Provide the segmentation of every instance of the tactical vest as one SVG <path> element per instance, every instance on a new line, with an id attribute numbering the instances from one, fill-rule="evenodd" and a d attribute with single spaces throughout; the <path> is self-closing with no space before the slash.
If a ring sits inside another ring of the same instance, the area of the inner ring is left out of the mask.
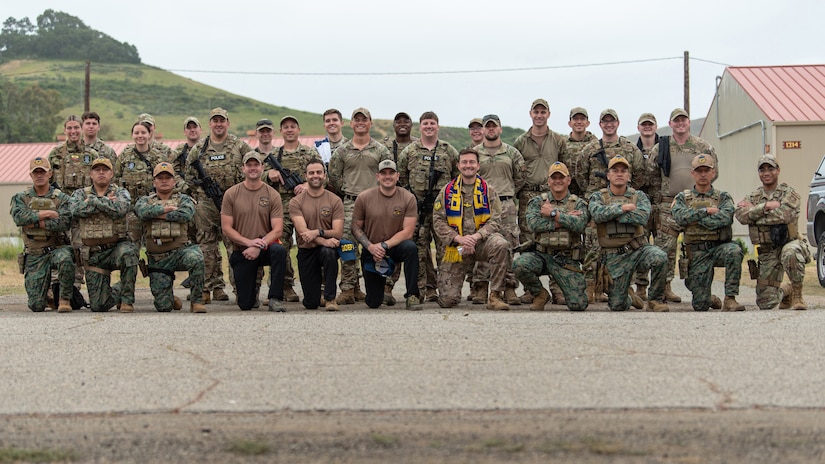
<path id="1" fill-rule="evenodd" d="M 158 218 L 154 218 L 149 221 L 144 221 L 144 236 L 147 253 L 155 254 L 166 253 L 185 245 L 188 241 L 188 223 L 173 222 Z M 148 205 L 179 206 L 181 198 L 180 194 L 173 194 L 169 200 L 160 200 L 154 192 L 148 196 Z"/>
<path id="2" fill-rule="evenodd" d="M 91 165 L 95 158 L 91 152 L 83 151 L 74 151 L 70 152 L 68 148 L 68 142 L 60 146 L 59 153 L 61 158 L 61 162 L 59 168 L 61 172 L 59 176 L 60 184 L 61 188 L 70 192 L 91 185 L 90 177 Z M 83 148 L 79 142 L 78 149 Z"/>
<path id="3" fill-rule="evenodd" d="M 711 230 L 701 226 L 697 222 L 687 226 L 684 231 L 684 242 L 688 244 L 707 241 L 729 241 L 732 237 L 732 228 L 730 225 L 715 230 Z M 700 199 L 694 195 L 691 190 L 684 190 L 685 203 L 689 208 L 697 210 L 703 208 L 714 207 L 718 208 L 721 202 L 721 192 L 715 189 L 713 194 Z"/>
<path id="4" fill-rule="evenodd" d="M 582 238 L 581 233 L 573 232 L 567 229 L 562 228 L 549 232 L 543 232 L 535 234 L 535 242 L 545 248 L 545 250 L 568 250 L 579 246 L 582 242 Z M 566 203 L 564 211 L 567 212 L 574 211 L 578 198 L 575 194 L 570 194 Z M 551 193 L 545 192 L 540 195 L 544 202 L 551 198 Z"/>
<path id="5" fill-rule="evenodd" d="M 41 227 L 27 228 L 20 228 L 25 248 L 30 248 L 37 249 L 57 245 L 62 234 L 62 232 L 51 231 Z M 28 207 L 33 211 L 41 211 L 48 210 L 57 211 L 59 204 L 57 197 L 60 191 L 55 188 L 52 195 L 48 197 L 32 196 L 27 193 L 24 200 Z"/>
<path id="6" fill-rule="evenodd" d="M 116 182 L 120 187 L 124 188 L 130 193 L 132 205 L 141 197 L 149 194 L 153 187 L 153 182 L 152 173 L 153 167 L 144 162 L 137 153 L 136 149 L 132 148 L 132 150 L 125 150 L 120 156 L 118 162 L 120 165 L 120 176 Z M 151 150 L 146 154 L 147 160 L 151 163 L 157 159 L 159 162 L 159 156 Z"/>
<path id="7" fill-rule="evenodd" d="M 439 141 L 436 147 L 435 159 L 432 150 L 425 149 L 422 144 L 413 145 L 414 148 L 407 152 L 411 155 L 408 159 L 409 177 L 408 182 L 413 193 L 423 198 L 429 185 L 430 177 L 430 165 L 433 164 L 433 170 L 441 173 L 438 177 L 433 188 L 434 193 L 438 191 L 448 184 L 451 179 L 450 158 L 446 145 Z"/>
<path id="8" fill-rule="evenodd" d="M 114 219 L 102 212 L 99 212 L 84 218 L 78 218 L 82 243 L 86 246 L 94 246 L 115 243 L 126 238 L 126 218 Z M 85 187 L 83 190 L 87 198 L 91 195 L 97 195 L 92 191 L 94 187 Z M 116 193 L 117 189 L 112 191 Z"/>
<path id="9" fill-rule="evenodd" d="M 750 224 L 748 225 L 749 233 L 749 239 L 753 245 L 773 245 L 771 238 L 771 229 L 772 225 Z M 788 232 L 788 237 L 792 240 L 800 239 L 797 221 L 794 220 L 787 224 Z M 756 205 L 760 200 L 759 196 L 754 195 L 747 199 L 751 204 Z"/>
<path id="10" fill-rule="evenodd" d="M 643 226 L 639 225 L 620 223 L 615 219 L 606 222 L 597 224 L 597 233 L 599 245 L 603 248 L 618 248 L 628 244 L 636 238 L 644 237 L 644 230 Z M 634 192 L 629 198 L 623 195 L 619 196 L 610 195 L 607 187 L 600 190 L 604 205 L 613 204 L 637 204 L 638 200 L 638 192 Z"/>
<path id="11" fill-rule="evenodd" d="M 224 150 L 220 152 L 216 151 L 211 141 L 205 152 L 199 158 L 205 172 L 210 177 L 219 185 L 222 191 L 226 191 L 230 187 L 238 183 L 240 165 L 235 163 L 236 156 L 239 161 L 243 153 L 240 152 L 243 142 L 235 136 L 230 134 L 223 144 Z M 196 153 L 193 148 L 194 153 L 199 154 L 201 149 L 199 145 Z"/>

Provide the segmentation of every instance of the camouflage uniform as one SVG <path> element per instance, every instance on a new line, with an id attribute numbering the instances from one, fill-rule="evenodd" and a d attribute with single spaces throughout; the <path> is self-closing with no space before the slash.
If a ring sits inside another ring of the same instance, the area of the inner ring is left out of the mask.
<path id="1" fill-rule="evenodd" d="M 782 182 L 772 192 L 766 192 L 762 186 L 747 196 L 745 200 L 754 206 L 737 208 L 735 216 L 739 222 L 749 227 L 749 237 L 752 243 L 757 246 L 759 271 L 757 282 L 757 304 L 760 309 L 774 309 L 783 296 L 779 289 L 785 271 L 792 285 L 801 285 L 804 279 L 805 264 L 811 260 L 811 254 L 806 241 L 800 237 L 797 228 L 801 198 L 793 188 Z M 787 225 L 789 241 L 780 247 L 771 241 L 771 227 Z M 770 201 L 780 201 L 780 207 L 772 210 L 765 210 L 765 204 Z"/>
<path id="2" fill-rule="evenodd" d="M 491 273 L 489 279 L 492 292 L 504 292 L 506 285 L 506 273 L 512 270 L 511 264 L 510 244 L 499 232 L 502 214 L 501 203 L 494 188 L 488 183 L 488 200 L 490 211 L 490 218 L 476 230 L 474 211 L 472 207 L 472 200 L 475 188 L 474 184 L 461 184 L 461 195 L 464 202 L 462 209 L 462 235 L 470 235 L 477 232 L 483 237 L 476 243 L 475 254 L 461 256 L 461 261 L 455 262 L 440 261 L 438 268 L 438 302 L 441 307 L 453 307 L 460 302 L 463 283 L 467 269 L 472 269 L 475 262 L 486 261 Z M 445 249 L 459 233 L 449 225 L 446 214 L 446 184 L 439 192 L 434 204 L 432 218 L 437 242 L 443 257 Z"/>
<path id="3" fill-rule="evenodd" d="M 711 286 L 713 279 L 715 266 L 723 266 L 725 270 L 725 296 L 734 297 L 739 294 L 739 288 L 743 253 L 739 244 L 731 242 L 732 234 L 731 227 L 735 208 L 733 200 L 728 193 L 713 188 L 703 195 L 694 188 L 677 194 L 672 207 L 672 217 L 685 231 L 684 241 L 689 261 L 686 286 L 692 293 L 692 305 L 695 311 L 707 311 L 711 305 Z M 718 213 L 710 215 L 706 212 L 706 207 L 715 207 L 719 209 Z"/>
<path id="4" fill-rule="evenodd" d="M 143 237 L 146 250 L 151 291 L 154 297 L 154 306 L 157 311 L 166 312 L 173 310 L 173 281 L 177 270 L 188 271 L 190 280 L 191 302 L 195 304 L 203 304 L 204 260 L 200 248 L 189 240 L 187 228 L 195 216 L 195 207 L 193 199 L 185 194 L 173 193 L 170 199 L 161 201 L 155 192 L 140 198 L 136 203 L 134 208 L 137 218 L 142 221 Z M 163 207 L 172 205 L 178 208 L 165 214 L 165 219 L 157 218 L 165 212 Z"/>
<path id="5" fill-rule="evenodd" d="M 655 239 L 657 225 L 659 216 L 657 203 L 653 201 L 651 189 L 651 176 L 649 160 L 652 151 L 654 147 L 644 148 L 641 138 L 638 138 L 636 145 L 642 154 L 645 165 L 648 169 L 647 182 L 640 190 L 647 194 L 651 202 L 651 214 L 648 223 L 645 227 L 645 236 L 649 242 L 652 235 Z M 636 275 L 635 282 L 638 287 L 645 287 L 649 286 L 649 282 L 648 273 L 639 271 Z M 659 139 L 658 134 L 655 134 L 655 140 L 657 144 Z"/>
<path id="6" fill-rule="evenodd" d="M 225 286 L 221 264 L 222 260 L 218 244 L 219 240 L 223 240 L 228 254 L 232 254 L 232 243 L 222 237 L 220 221 L 220 212 L 213 200 L 206 196 L 202 188 L 198 185 L 201 179 L 192 164 L 195 160 L 199 160 L 206 174 L 214 180 L 223 192 L 242 180 L 242 156 L 253 149 L 233 134 L 229 134 L 221 144 L 212 143 L 210 136 L 199 142 L 191 149 L 187 158 L 185 176 L 188 189 L 196 201 L 195 223 L 197 230 L 197 241 L 204 256 L 205 271 L 204 282 L 204 292 L 222 290 Z M 201 154 L 202 148 L 209 140 L 205 152 Z M 230 266 L 230 282 L 232 279 L 232 270 Z"/>
<path id="7" fill-rule="evenodd" d="M 29 309 L 35 312 L 45 311 L 48 287 L 51 280 L 51 270 L 56 269 L 60 287 L 59 294 L 55 298 L 71 300 L 75 269 L 74 257 L 72 247 L 68 245 L 65 232 L 69 230 L 71 223 L 71 213 L 69 207 L 69 197 L 58 189 L 50 187 L 48 193 L 38 197 L 33 187 L 12 196 L 10 213 L 15 223 L 19 227 L 24 244 L 25 264 L 25 275 L 24 279 Z M 59 218 L 44 220 L 44 228 L 39 227 L 39 210 L 52 210 L 57 211 Z"/>
<path id="8" fill-rule="evenodd" d="M 484 147 L 483 143 L 475 147 L 479 155 L 479 174 L 500 197 L 502 212 L 499 232 L 508 242 L 511 248 L 505 281 L 507 287 L 511 289 L 517 288 L 518 283 L 512 270 L 512 249 L 518 247 L 519 241 L 518 211 L 513 199 L 515 195 L 524 185 L 526 181 L 526 169 L 523 155 L 514 147 L 502 142 L 496 152 L 492 154 Z M 479 266 L 474 277 L 474 282 L 487 281 L 489 272 L 483 269 L 487 266 Z"/>
<path id="9" fill-rule="evenodd" d="M 398 162 L 399 182 L 401 186 L 409 188 L 419 202 L 425 199 L 429 182 L 430 165 L 436 171 L 440 173 L 431 193 L 434 200 L 439 191 L 452 179 L 458 176 L 458 152 L 452 145 L 447 142 L 439 140 L 434 150 L 430 150 L 424 147 L 419 140 L 406 147 L 399 157 Z M 415 238 L 418 249 L 419 267 L 418 284 L 421 295 L 425 295 L 427 289 L 433 289 L 437 288 L 436 273 L 431 254 L 431 243 L 435 235 L 432 214 L 422 214 L 419 210 L 419 220 L 416 225 Z M 443 257 L 444 248 L 436 244 L 436 262 L 440 263 Z"/>
<path id="10" fill-rule="evenodd" d="M 89 154 L 95 157 L 100 157 L 100 156 L 108 158 L 114 165 L 117 155 L 113 149 L 103 141 L 97 138 L 94 143 L 90 144 L 84 144 L 84 152 Z"/>
<path id="11" fill-rule="evenodd" d="M 565 139 L 565 150 L 559 155 L 559 161 L 568 166 L 572 174 L 571 183 L 568 189 L 571 193 L 581 196 L 584 192 L 583 188 L 578 183 L 575 172 L 579 164 L 579 160 L 583 148 L 592 142 L 598 140 L 590 131 L 586 131 L 584 137 L 581 141 L 571 139 L 572 133 Z"/>
<path id="12" fill-rule="evenodd" d="M 656 235 L 654 241 L 655 245 L 664 250 L 668 257 L 667 282 L 671 282 L 675 276 L 676 254 L 678 238 L 683 229 L 674 221 L 671 212 L 671 206 L 675 195 L 684 190 L 689 189 L 693 186 L 693 179 L 690 173 L 692 168 L 691 163 L 696 155 L 707 154 L 713 157 L 715 166 L 718 166 L 717 157 L 712 146 L 701 138 L 690 135 L 685 144 L 679 146 L 673 138 L 669 136 L 669 146 L 671 162 L 671 171 L 668 176 L 659 166 L 659 144 L 654 146 L 648 159 L 649 181 L 651 203 L 659 205 L 659 216 Z"/>
<path id="13" fill-rule="evenodd" d="M 176 191 L 189 194 L 189 191 L 185 181 L 186 160 L 192 148 L 186 143 L 178 145 L 173 151 L 172 156 L 167 161 L 171 163 L 174 167 L 175 174 L 179 179 L 179 180 L 176 186 Z M 187 228 L 189 237 L 193 243 L 197 243 L 197 229 L 193 220 L 191 221 Z M 220 260 L 220 256 L 214 259 Z M 186 156 L 182 156 L 185 152 Z"/>
<path id="14" fill-rule="evenodd" d="M 539 277 L 547 273 L 560 287 L 565 297 L 566 304 L 570 310 L 578 311 L 586 309 L 588 305 L 584 275 L 580 265 L 583 255 L 582 233 L 590 219 L 586 203 L 576 195 L 568 193 L 562 200 L 556 200 L 550 192 L 545 192 L 530 200 L 527 210 L 526 219 L 527 225 L 535 236 L 536 251 L 525 252 L 515 259 L 513 265 L 515 274 L 529 292 L 535 296 L 542 292 L 542 286 Z M 564 212 L 581 211 L 581 215 L 560 214 L 558 218 L 561 228 L 557 229 L 554 218 L 542 216 L 541 211 L 542 204 L 548 200 L 553 203 L 556 210 Z"/>
<path id="15" fill-rule="evenodd" d="M 363 191 L 377 184 L 376 175 L 380 161 L 392 158 L 386 147 L 375 139 L 371 139 L 369 143 L 361 150 L 355 148 L 352 141 L 348 141 L 335 150 L 329 164 L 329 182 L 338 194 L 343 196 L 343 200 L 345 220 L 342 239 L 358 243 L 353 237 L 351 228 L 352 222 L 352 216 L 357 195 Z M 358 288 L 358 259 L 341 263 L 341 281 L 339 286 L 342 292 Z"/>
<path id="16" fill-rule="evenodd" d="M 125 216 L 131 209 L 131 199 L 127 190 L 111 184 L 102 196 L 98 196 L 93 187 L 86 187 L 75 191 L 70 200 L 71 215 L 78 220 L 82 243 L 81 254 L 86 274 L 87 285 L 92 311 L 107 311 L 116 304 L 123 303 L 134 304 L 134 291 L 137 269 L 139 249 L 135 243 L 126 240 L 126 229 Z M 116 269 L 120 270 L 119 292 L 110 288 L 110 272 Z M 107 197 L 112 193 L 117 197 L 113 201 Z"/>
<path id="17" fill-rule="evenodd" d="M 525 163 L 525 183 L 521 189 L 517 191 L 518 209 L 519 241 L 523 243 L 532 240 L 532 233 L 526 222 L 526 213 L 530 200 L 549 190 L 548 182 L 548 172 L 551 165 L 555 162 L 567 157 L 564 151 L 566 150 L 565 137 L 553 131 L 548 129 L 548 133 L 540 145 L 531 137 L 531 128 L 517 137 L 513 145 L 522 155 Z"/>
<path id="18" fill-rule="evenodd" d="M 644 163 L 643 156 L 635 145 L 623 136 L 619 136 L 618 141 L 605 143 L 600 139 L 596 139 L 587 144 L 581 151 L 575 171 L 576 182 L 585 191 L 584 198 L 591 198 L 593 193 L 609 186 L 606 178 L 607 166 L 600 159 L 599 154 L 604 146 L 605 162 L 609 162 L 615 155 L 621 155 L 631 163 L 631 181 L 629 186 L 637 190 L 641 189 L 644 185 L 647 177 L 646 173 L 647 167 Z M 586 281 L 592 282 L 595 263 L 600 253 L 595 227 L 591 224 L 585 231 L 585 245 L 586 253 L 584 261 L 584 266 Z"/>
<path id="19" fill-rule="evenodd" d="M 615 195 L 607 187 L 592 194 L 589 203 L 589 208 L 592 218 L 598 229 L 607 229 L 612 225 L 619 229 L 632 230 L 629 234 L 622 233 L 616 238 L 607 235 L 599 237 L 601 260 L 613 282 L 609 290 L 608 307 L 614 311 L 623 311 L 628 309 L 631 303 L 628 293 L 628 289 L 636 271 L 640 269 L 651 271 L 652 279 L 649 295 L 649 300 L 662 301 L 666 275 L 665 268 L 667 257 L 664 251 L 646 242 L 643 237 L 643 227 L 647 223 L 651 209 L 650 203 L 646 195 L 628 186 L 624 195 Z M 636 210 L 622 213 L 622 206 L 626 203 L 636 203 Z M 624 241 L 625 245 L 607 246 L 608 241 Z"/>
<path id="20" fill-rule="evenodd" d="M 127 190 L 132 200 L 132 208 L 138 199 L 149 194 L 153 188 L 152 171 L 158 163 L 167 161 L 166 155 L 151 147 L 148 152 L 142 154 L 146 161 L 140 155 L 134 145 L 128 145 L 113 164 L 114 176 L 112 182 Z M 140 240 L 142 235 L 140 222 L 135 215 L 134 211 L 130 209 L 126 217 L 128 239 L 140 245 Z"/>

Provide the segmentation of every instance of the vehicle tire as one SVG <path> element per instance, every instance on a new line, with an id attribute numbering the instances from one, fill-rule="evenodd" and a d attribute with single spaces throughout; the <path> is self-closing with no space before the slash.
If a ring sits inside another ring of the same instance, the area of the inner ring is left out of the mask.
<path id="1" fill-rule="evenodd" d="M 819 237 L 817 244 L 817 265 L 816 265 L 819 282 L 821 286 L 825 287 L 825 231 Z"/>

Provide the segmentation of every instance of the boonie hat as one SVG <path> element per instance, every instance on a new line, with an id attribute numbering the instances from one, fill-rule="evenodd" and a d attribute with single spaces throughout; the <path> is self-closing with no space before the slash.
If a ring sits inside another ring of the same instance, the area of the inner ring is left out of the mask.
<path id="1" fill-rule="evenodd" d="M 351 241 L 342 239 L 338 248 L 338 253 L 341 260 L 347 262 L 356 260 L 355 244 Z"/>
<path id="2" fill-rule="evenodd" d="M 362 114 L 371 120 L 371 114 L 368 109 L 361 107 L 355 109 L 352 113 L 352 118 L 354 118 L 358 113 Z"/>
<path id="3" fill-rule="evenodd" d="M 40 156 L 33 158 L 30 162 L 30 173 L 33 173 L 36 169 L 41 169 L 45 171 L 50 171 L 51 167 L 50 163 L 46 157 L 41 157 Z"/>
<path id="4" fill-rule="evenodd" d="M 93 161 L 91 165 L 91 169 L 93 169 L 97 166 L 99 165 L 103 165 L 109 168 L 110 169 L 112 169 L 112 165 L 111 161 L 107 158 L 103 157 L 98 157 Z"/>
<path id="5" fill-rule="evenodd" d="M 545 99 L 541 98 L 537 98 L 532 102 L 531 106 L 531 110 L 540 105 L 545 107 L 545 108 L 549 110 L 549 105 L 547 101 Z"/>
<path id="6" fill-rule="evenodd" d="M 482 126 L 483 126 L 483 120 L 480 118 L 475 118 L 471 119 L 468 125 L 468 128 L 470 128 L 474 125 L 472 124 L 478 124 Z"/>
<path id="7" fill-rule="evenodd" d="M 202 127 L 201 124 L 197 118 L 193 117 L 189 116 L 191 117 L 186 118 L 184 122 L 184 129 L 187 129 L 189 124 L 191 122 L 195 123 L 198 127 Z"/>
<path id="8" fill-rule="evenodd" d="M 264 119 L 260 119 L 256 124 L 256 131 L 260 130 L 261 129 L 268 128 L 272 130 L 274 130 L 274 125 L 272 120 L 265 118 Z"/>
<path id="9" fill-rule="evenodd" d="M 484 126 L 486 126 L 488 122 L 494 122 L 497 126 L 501 127 L 501 124 L 499 116 L 494 114 L 488 114 L 483 117 L 482 124 Z"/>
<path id="10" fill-rule="evenodd" d="M 174 177 L 175 173 L 173 165 L 167 162 L 161 162 L 154 168 L 153 173 L 153 177 L 157 177 L 161 173 L 165 172 L 170 174 Z"/>
<path id="11" fill-rule="evenodd" d="M 364 270 L 376 273 L 381 275 L 385 277 L 389 277 L 392 275 L 394 268 L 394 262 L 390 257 L 385 255 L 383 259 L 375 263 L 371 258 L 371 256 L 366 259 L 364 263 Z"/>
<path id="12" fill-rule="evenodd" d="M 672 121 L 676 119 L 676 118 L 680 116 L 684 116 L 688 118 L 689 120 L 689 115 L 684 109 L 680 108 L 676 108 L 671 112 L 669 121 Z"/>
<path id="13" fill-rule="evenodd" d="M 243 163 L 244 164 L 251 159 L 254 159 L 260 163 L 263 163 L 261 154 L 255 151 L 248 151 L 244 156 L 242 161 Z"/>
<path id="14" fill-rule="evenodd" d="M 612 158 L 611 159 L 608 164 L 608 170 L 617 164 L 623 164 L 629 168 L 630 168 L 630 164 L 626 158 L 620 155 L 617 155 Z"/>
<path id="15" fill-rule="evenodd" d="M 695 170 L 700 167 L 707 167 L 713 169 L 714 167 L 714 161 L 712 157 L 708 155 L 704 154 L 696 155 L 692 161 L 692 170 Z"/>
<path id="16" fill-rule="evenodd" d="M 588 113 L 586 109 L 582 107 L 575 107 L 570 110 L 569 117 L 571 121 L 576 114 L 581 114 L 585 116 L 585 118 L 589 119 L 589 117 Z"/>
<path id="17" fill-rule="evenodd" d="M 759 158 L 759 159 L 757 167 L 760 167 L 765 164 L 768 164 L 774 167 L 778 167 L 778 163 L 777 163 L 775 158 L 771 155 L 767 154 Z"/>
<path id="18" fill-rule="evenodd" d="M 651 113 L 642 113 L 639 118 L 637 124 L 640 125 L 645 122 L 650 122 L 657 125 L 657 121 L 655 117 L 656 116 Z"/>
<path id="19" fill-rule="evenodd" d="M 548 177 L 551 177 L 555 173 L 562 173 L 566 177 L 570 175 L 567 167 L 563 162 L 555 161 L 551 166 L 548 173 Z"/>
<path id="20" fill-rule="evenodd" d="M 226 110 L 220 107 L 215 107 L 217 108 L 212 109 L 210 113 L 210 120 L 216 116 L 220 116 L 228 120 L 229 120 L 228 113 Z"/>
<path id="21" fill-rule="evenodd" d="M 599 122 L 603 120 L 605 116 L 609 115 L 612 116 L 618 121 L 619 119 L 617 112 L 613 109 L 608 108 L 602 111 L 599 118 Z"/>
<path id="22" fill-rule="evenodd" d="M 385 169 L 392 169 L 392 170 L 397 172 L 397 167 L 395 162 L 391 160 L 387 159 L 380 162 L 378 168 L 379 172 Z"/>

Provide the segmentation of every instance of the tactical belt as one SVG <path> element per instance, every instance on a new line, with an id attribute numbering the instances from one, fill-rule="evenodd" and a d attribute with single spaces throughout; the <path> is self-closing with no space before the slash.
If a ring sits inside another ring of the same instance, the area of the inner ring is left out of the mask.
<path id="1" fill-rule="evenodd" d="M 640 248 L 648 243 L 643 236 L 641 237 L 636 237 L 626 244 L 620 247 L 614 248 L 606 248 L 602 247 L 601 252 L 605 254 L 625 254 L 633 251 Z"/>
<path id="2" fill-rule="evenodd" d="M 103 244 L 95 246 L 90 246 L 89 249 L 90 253 L 93 252 L 98 252 L 107 250 L 113 248 L 119 244 L 122 240 L 119 241 L 107 244 Z"/>
<path id="3" fill-rule="evenodd" d="M 707 251 L 725 243 L 730 243 L 726 241 L 703 241 L 705 242 L 693 243 L 688 243 L 687 246 L 691 252 L 703 251 Z"/>
<path id="4" fill-rule="evenodd" d="M 757 250 L 759 254 L 764 253 L 768 253 L 776 250 L 779 247 L 777 247 L 771 243 L 767 243 L 765 244 L 758 244 L 757 246 Z"/>
<path id="5" fill-rule="evenodd" d="M 540 192 L 548 189 L 550 187 L 548 187 L 544 185 L 524 185 L 523 190 L 535 191 Z"/>
<path id="6" fill-rule="evenodd" d="M 168 252 L 162 253 L 149 253 L 147 250 L 147 257 L 151 258 L 154 264 L 174 254 L 178 250 L 185 247 L 190 246 L 192 243 L 188 241 L 179 246 L 179 247 Z"/>
<path id="7" fill-rule="evenodd" d="M 49 254 L 53 251 L 65 245 L 58 245 L 56 246 L 52 246 L 34 249 L 30 248 L 25 249 L 24 251 L 26 255 L 36 256 L 40 256 L 44 255 Z"/>
<path id="8" fill-rule="evenodd" d="M 568 248 L 554 248 L 550 246 L 544 246 L 539 244 L 535 244 L 537 251 L 548 254 L 561 255 L 567 257 L 571 257 L 572 251 Z"/>
<path id="9" fill-rule="evenodd" d="M 499 200 L 502 201 L 507 201 L 512 199 L 514 197 L 512 196 L 499 196 Z"/>
<path id="10" fill-rule="evenodd" d="M 351 200 L 355 201 L 357 199 L 357 195 L 352 195 L 344 194 L 344 199 L 347 200 Z"/>

